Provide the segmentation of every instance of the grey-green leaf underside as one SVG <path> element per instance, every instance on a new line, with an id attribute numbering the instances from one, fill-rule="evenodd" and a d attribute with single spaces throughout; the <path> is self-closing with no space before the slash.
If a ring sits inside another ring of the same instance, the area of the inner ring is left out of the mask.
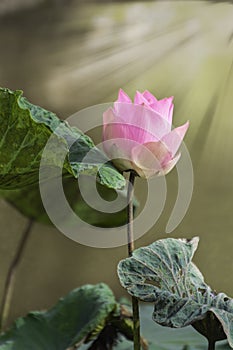
<path id="1" fill-rule="evenodd" d="M 216 294 L 205 282 L 201 273 L 192 261 L 193 256 L 198 244 L 198 237 L 191 240 L 169 238 L 157 241 L 148 246 L 135 250 L 132 257 L 122 260 L 118 266 L 118 274 L 122 285 L 131 295 L 135 296 L 141 300 L 154 303 L 153 320 L 159 324 L 174 328 L 184 327 L 192 324 L 199 332 L 208 338 L 214 337 L 214 341 L 222 340 L 227 337 L 230 346 L 233 347 L 233 300 L 222 293 Z"/>
<path id="2" fill-rule="evenodd" d="M 148 342 L 149 346 L 149 350 L 207 350 L 207 343 L 205 339 L 190 326 L 183 328 L 176 329 L 164 327 L 152 322 L 151 318 L 151 314 L 153 310 L 153 306 L 150 304 L 141 303 L 140 308 L 140 314 L 141 330 L 143 335 Z M 122 339 L 122 341 L 117 345 L 116 350 L 132 350 L 132 343 L 126 339 Z M 216 344 L 216 350 L 229 350 L 230 348 L 226 340 Z M 80 350 L 85 350 L 81 348 Z"/>

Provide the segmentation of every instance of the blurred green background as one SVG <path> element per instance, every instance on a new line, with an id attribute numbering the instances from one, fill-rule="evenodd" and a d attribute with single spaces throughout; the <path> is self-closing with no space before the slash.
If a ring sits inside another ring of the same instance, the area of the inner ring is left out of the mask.
<path id="1" fill-rule="evenodd" d="M 0 85 L 14 89 L 22 89 L 29 100 L 55 112 L 62 118 L 91 105 L 115 100 L 120 87 L 124 88 L 132 98 L 136 90 L 148 89 L 159 98 L 175 95 L 174 125 L 178 126 L 189 119 L 191 126 L 185 140 L 193 162 L 195 180 L 193 196 L 188 212 L 180 225 L 168 236 L 177 237 L 190 237 L 198 235 L 201 239 L 195 261 L 211 286 L 217 290 L 233 295 L 232 275 L 233 271 L 232 249 L 233 245 L 233 107 L 233 6 L 230 2 L 194 1 L 79 1 L 2 0 L 0 4 Z M 24 314 L 29 310 L 46 308 L 71 289 L 85 283 L 107 282 L 119 296 L 123 294 L 116 275 L 117 262 L 127 254 L 127 248 L 96 249 L 80 245 L 70 240 L 53 228 L 36 223 L 33 229 L 17 277 L 11 312 L 11 319 Z M 2 292 L 6 273 L 27 220 L 8 204 L 1 200 L 0 223 L 1 242 L 0 249 L 0 295 Z M 167 178 L 168 194 L 165 209 L 153 229 L 136 242 L 136 246 L 148 244 L 158 238 L 166 238 L 165 228 L 175 201 L 177 192 L 177 177 L 175 169 Z M 138 180 L 137 195 L 144 202 L 145 185 Z"/>

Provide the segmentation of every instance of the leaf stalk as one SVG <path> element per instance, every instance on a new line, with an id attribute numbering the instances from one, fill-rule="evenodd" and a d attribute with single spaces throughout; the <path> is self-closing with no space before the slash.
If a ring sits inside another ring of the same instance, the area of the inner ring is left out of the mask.
<path id="1" fill-rule="evenodd" d="M 215 350 L 215 341 L 214 341 L 210 339 L 208 341 L 208 350 Z"/>
<path id="2" fill-rule="evenodd" d="M 1 304 L 0 315 L 0 332 L 1 332 L 5 329 L 9 314 L 12 297 L 14 288 L 17 270 L 22 258 L 26 244 L 30 235 L 31 229 L 34 221 L 33 220 L 29 220 L 27 225 L 24 231 L 16 251 L 16 253 L 9 267 L 4 287 L 3 295 Z"/>
<path id="3" fill-rule="evenodd" d="M 131 257 L 133 253 L 134 249 L 134 244 L 133 223 L 133 199 L 134 193 L 135 173 L 131 170 L 129 178 L 129 182 L 127 194 L 127 202 L 128 204 L 127 209 L 127 213 L 128 223 L 127 228 L 128 248 L 128 256 Z M 140 345 L 140 325 L 139 304 L 138 300 L 136 297 L 132 296 L 132 307 L 133 315 L 134 335 L 133 339 L 134 343 L 134 350 L 140 350 L 141 346 Z"/>

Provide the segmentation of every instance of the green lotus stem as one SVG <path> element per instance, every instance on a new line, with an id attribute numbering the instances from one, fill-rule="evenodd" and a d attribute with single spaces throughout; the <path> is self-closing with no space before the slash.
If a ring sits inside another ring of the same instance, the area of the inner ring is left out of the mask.
<path id="1" fill-rule="evenodd" d="M 26 244 L 28 240 L 33 223 L 33 220 L 29 220 L 29 221 L 24 231 L 21 239 L 17 248 L 16 253 L 9 267 L 5 283 L 2 300 L 1 304 L 0 319 L 0 331 L 3 331 L 5 329 L 8 318 L 14 287 L 16 276 L 17 269 L 21 261 L 21 259 L 23 255 Z"/>
<path id="2" fill-rule="evenodd" d="M 128 223 L 127 227 L 128 247 L 128 253 L 129 257 L 131 257 L 134 250 L 134 245 L 133 224 L 133 204 L 134 188 L 135 176 L 135 172 L 131 171 L 130 174 L 129 178 L 129 182 L 127 196 L 127 201 L 128 205 L 127 210 Z M 132 307 L 133 315 L 134 335 L 133 339 L 134 343 L 134 350 L 140 350 L 141 346 L 140 345 L 140 326 L 139 307 L 139 303 L 137 298 L 136 297 L 132 297 Z"/>

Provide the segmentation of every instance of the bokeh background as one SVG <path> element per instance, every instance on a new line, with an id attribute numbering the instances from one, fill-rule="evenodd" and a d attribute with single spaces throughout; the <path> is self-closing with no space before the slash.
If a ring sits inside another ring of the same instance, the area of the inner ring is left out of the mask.
<path id="1" fill-rule="evenodd" d="M 22 89 L 30 101 L 55 112 L 62 118 L 91 105 L 115 100 L 120 87 L 124 88 L 132 98 L 136 90 L 148 89 L 159 98 L 175 95 L 174 125 L 179 125 L 189 119 L 191 125 L 185 141 L 193 162 L 195 180 L 193 196 L 188 212 L 180 225 L 168 236 L 177 237 L 190 237 L 198 235 L 201 239 L 195 261 L 210 285 L 217 290 L 233 295 L 233 261 L 232 257 L 233 243 L 233 58 L 233 3 L 221 1 L 140 1 L 18 0 L 0 0 L 0 85 L 14 89 Z M 126 255 L 126 247 L 99 249 L 82 246 L 68 239 L 54 228 L 37 223 L 33 228 L 17 277 L 10 318 L 26 314 L 29 310 L 47 308 L 71 289 L 86 283 L 106 282 L 113 288 L 117 296 L 124 294 L 116 275 L 117 262 Z M 28 221 L 6 202 L 0 201 L 0 298 L 7 270 L 23 231 Z M 148 244 L 158 238 L 166 238 L 165 228 L 175 201 L 177 192 L 177 175 L 175 170 L 167 176 L 168 194 L 165 209 L 155 226 L 142 238 L 136 242 L 136 246 Z M 137 196 L 143 200 L 144 186 L 138 181 Z"/>

